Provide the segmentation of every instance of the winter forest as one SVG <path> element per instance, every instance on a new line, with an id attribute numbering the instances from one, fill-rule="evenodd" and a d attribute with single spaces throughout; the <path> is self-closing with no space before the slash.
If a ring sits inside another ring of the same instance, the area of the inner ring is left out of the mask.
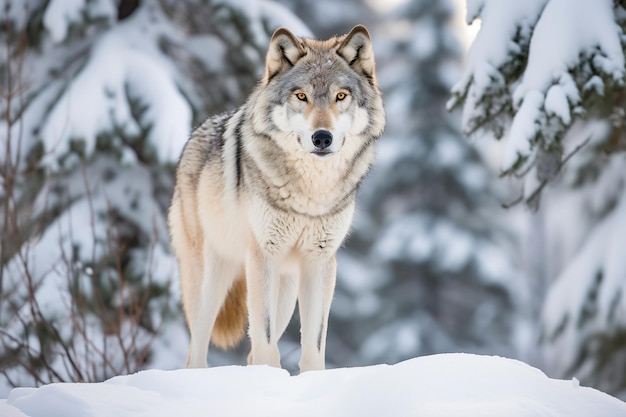
<path id="1" fill-rule="evenodd" d="M 626 63 L 626 3 L 619 0 L 317 0 L 2 0 L 0 27 L 0 399 L 14 386 L 38 386 L 52 382 L 93 382 L 146 369 L 175 369 L 184 367 L 189 337 L 182 311 L 176 261 L 170 247 L 166 217 L 172 193 L 176 162 L 191 130 L 209 116 L 238 107 L 262 74 L 268 41 L 276 27 L 285 26 L 298 35 L 323 39 L 364 23 L 372 35 L 379 84 L 386 100 L 387 127 L 377 146 L 377 163 L 360 189 L 351 235 L 338 255 L 338 280 L 330 315 L 326 357 L 328 368 L 390 363 L 436 353 L 466 352 L 520 359 L 556 378 L 577 378 L 582 383 L 626 400 Z M 297 313 L 279 344 L 284 368 L 296 373 L 300 354 L 300 329 Z M 237 349 L 227 352 L 211 347 L 210 365 L 245 364 L 250 345 L 246 339 Z"/>

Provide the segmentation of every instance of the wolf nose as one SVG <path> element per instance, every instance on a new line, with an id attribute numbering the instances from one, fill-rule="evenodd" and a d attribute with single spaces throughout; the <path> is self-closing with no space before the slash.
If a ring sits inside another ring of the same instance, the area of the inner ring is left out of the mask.
<path id="1" fill-rule="evenodd" d="M 326 130 L 319 130 L 314 132 L 312 136 L 312 140 L 315 147 L 321 150 L 328 148 L 332 143 L 332 133 Z"/>

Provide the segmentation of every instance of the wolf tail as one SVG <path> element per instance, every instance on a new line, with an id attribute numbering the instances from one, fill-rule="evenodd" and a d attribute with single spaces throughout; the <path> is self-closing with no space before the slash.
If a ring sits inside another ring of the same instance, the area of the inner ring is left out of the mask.
<path id="1" fill-rule="evenodd" d="M 222 349 L 228 349 L 236 346 L 241 340 L 245 336 L 247 324 L 247 289 L 245 277 L 242 277 L 234 282 L 219 312 L 214 325 L 211 336 L 211 342 Z"/>

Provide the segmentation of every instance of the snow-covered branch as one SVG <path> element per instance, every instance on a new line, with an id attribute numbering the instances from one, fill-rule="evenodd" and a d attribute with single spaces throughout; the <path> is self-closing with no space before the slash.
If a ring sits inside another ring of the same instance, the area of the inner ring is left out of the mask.
<path id="1" fill-rule="evenodd" d="M 581 118 L 589 118 L 610 113 L 623 104 L 620 96 L 614 94 L 623 88 L 625 74 L 623 21 L 624 9 L 610 0 L 535 0 L 520 2 L 496 0 L 470 1 L 468 3 L 468 22 L 481 18 L 481 28 L 469 52 L 467 66 L 460 79 L 453 88 L 448 107 L 463 106 L 463 129 L 467 135 L 487 132 L 505 140 L 501 168 L 505 174 L 526 172 L 542 153 L 556 154 L 555 163 L 563 156 L 563 138 L 574 121 Z M 606 103 L 601 108 L 596 105 L 599 99 Z"/>

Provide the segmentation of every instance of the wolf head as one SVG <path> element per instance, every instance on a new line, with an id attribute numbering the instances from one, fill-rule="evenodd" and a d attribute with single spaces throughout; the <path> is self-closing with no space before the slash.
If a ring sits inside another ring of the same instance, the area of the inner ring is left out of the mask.
<path id="1" fill-rule="evenodd" d="M 259 86 L 264 104 L 255 115 L 255 125 L 260 133 L 279 138 L 278 145 L 289 151 L 299 148 L 314 157 L 325 158 L 340 151 L 344 146 L 357 150 L 366 142 L 372 141 L 382 134 L 385 118 L 381 95 L 376 82 L 374 57 L 370 35 L 364 26 L 358 24 L 346 35 L 323 41 L 299 38 L 284 28 L 277 29 L 271 39 L 266 59 L 265 73 Z"/>

